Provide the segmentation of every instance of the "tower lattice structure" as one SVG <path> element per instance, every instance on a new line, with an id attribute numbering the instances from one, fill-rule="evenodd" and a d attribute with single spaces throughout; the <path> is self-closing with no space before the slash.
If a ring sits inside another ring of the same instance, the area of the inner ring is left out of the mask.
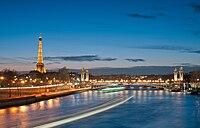
<path id="1" fill-rule="evenodd" d="M 38 58 L 36 66 L 36 70 L 40 72 L 41 73 L 46 73 L 46 71 L 43 61 L 43 56 L 42 43 L 42 37 L 40 34 L 39 41 L 38 54 Z"/>

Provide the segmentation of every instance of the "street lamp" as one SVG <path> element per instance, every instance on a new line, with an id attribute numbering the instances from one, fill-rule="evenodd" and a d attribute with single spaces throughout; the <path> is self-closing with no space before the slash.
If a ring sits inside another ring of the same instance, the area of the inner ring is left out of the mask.
<path id="1" fill-rule="evenodd" d="M 0 78 L 0 88 L 2 84 L 2 82 L 4 79 L 4 77 L 2 75 Z"/>
<path id="2" fill-rule="evenodd" d="M 2 80 L 4 80 L 4 77 L 2 75 L 0 78 Z"/>
<path id="3" fill-rule="evenodd" d="M 31 79 L 30 77 L 29 82 L 32 87 L 32 78 Z"/>
<path id="4" fill-rule="evenodd" d="M 21 84 L 24 84 L 26 82 L 23 80 L 22 79 Z"/>

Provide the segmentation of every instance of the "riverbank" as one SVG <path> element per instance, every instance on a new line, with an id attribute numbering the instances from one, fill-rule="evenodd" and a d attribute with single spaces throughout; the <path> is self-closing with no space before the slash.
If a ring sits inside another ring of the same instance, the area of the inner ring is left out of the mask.
<path id="1" fill-rule="evenodd" d="M 84 91 L 90 90 L 90 88 L 82 88 L 78 89 L 68 90 L 63 91 L 53 92 L 44 93 L 40 94 L 32 95 L 17 97 L 7 98 L 0 99 L 0 109 L 5 108 L 16 106 L 26 105 L 37 102 L 45 100 L 52 99 L 57 97 L 66 96 L 72 94 L 78 93 Z"/>

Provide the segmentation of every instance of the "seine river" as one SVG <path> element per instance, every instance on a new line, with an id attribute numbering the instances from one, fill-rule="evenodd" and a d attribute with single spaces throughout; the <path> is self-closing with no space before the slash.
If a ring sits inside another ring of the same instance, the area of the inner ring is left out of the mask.
<path id="1" fill-rule="evenodd" d="M 67 96 L 31 104 L 23 106 L 7 108 L 8 109 L 0 109 L 0 128 L 9 127 L 33 127 L 44 124 L 47 124 L 74 116 L 78 116 L 82 112 L 86 111 L 86 112 L 92 108 L 106 104 L 121 97 L 127 97 L 134 96 L 126 102 L 113 108 L 108 110 L 91 116 L 58 126 L 56 127 L 65 128 L 131 128 L 187 128 L 200 128 L 200 96 L 196 95 L 191 95 L 174 92 L 171 92 L 159 90 L 150 90 L 146 89 L 144 90 L 126 90 L 118 92 L 108 93 L 103 93 L 100 91 L 89 91 Z"/>

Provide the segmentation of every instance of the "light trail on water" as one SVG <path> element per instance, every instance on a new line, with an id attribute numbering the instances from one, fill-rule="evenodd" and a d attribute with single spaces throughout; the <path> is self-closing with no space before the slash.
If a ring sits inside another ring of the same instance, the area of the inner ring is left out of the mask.
<path id="1" fill-rule="evenodd" d="M 133 98 L 133 96 L 129 96 L 131 97 L 124 99 L 126 100 L 121 101 L 121 98 L 119 101 L 121 102 L 114 103 L 117 101 L 112 101 L 109 103 L 104 104 L 95 108 L 89 109 L 93 111 L 91 111 L 81 114 L 80 115 L 68 118 L 53 122 L 49 123 L 34 127 L 35 128 L 50 128 L 58 126 L 64 124 L 72 122 L 78 120 L 94 115 L 108 110 L 118 106 L 126 102 L 132 98 Z M 104 107 L 106 106 L 104 105 L 110 105 L 108 106 Z M 98 109 L 96 111 L 96 108 L 100 108 Z"/>

